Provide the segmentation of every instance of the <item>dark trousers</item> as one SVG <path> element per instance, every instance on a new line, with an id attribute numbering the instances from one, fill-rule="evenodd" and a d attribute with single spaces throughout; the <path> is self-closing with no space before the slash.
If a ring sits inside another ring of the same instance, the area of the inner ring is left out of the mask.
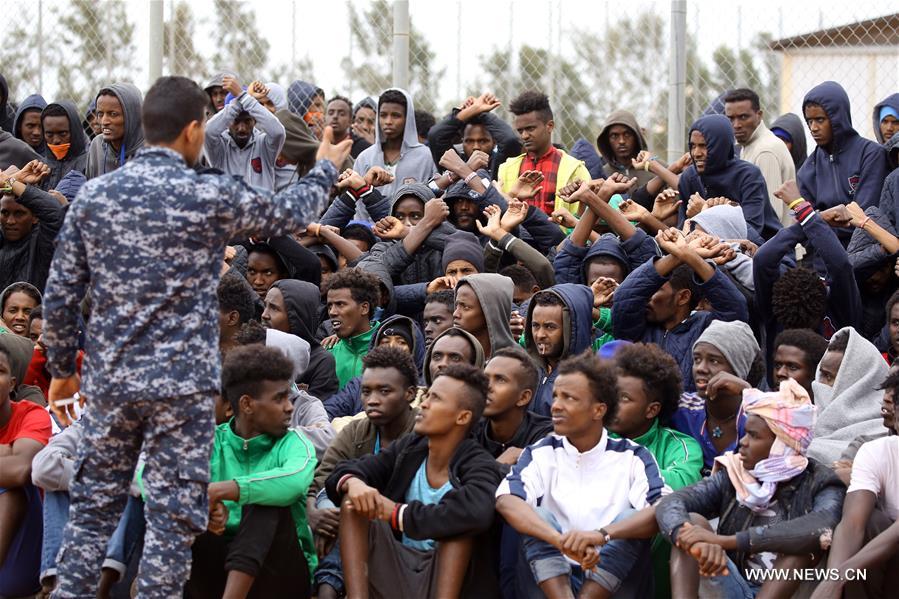
<path id="1" fill-rule="evenodd" d="M 224 593 L 228 572 L 239 571 L 256 577 L 248 597 L 253 598 L 288 597 L 311 598 L 309 567 L 298 541 L 295 523 L 288 508 L 254 505 L 247 505 L 242 508 L 241 521 L 236 535 L 231 539 L 206 532 L 198 537 L 192 547 L 193 561 L 189 580 L 185 588 L 185 597 L 192 599 L 220 599 Z"/>

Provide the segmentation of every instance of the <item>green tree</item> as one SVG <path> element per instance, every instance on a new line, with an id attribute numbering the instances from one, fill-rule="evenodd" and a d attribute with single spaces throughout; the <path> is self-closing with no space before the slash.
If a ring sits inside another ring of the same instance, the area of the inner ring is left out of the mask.
<path id="1" fill-rule="evenodd" d="M 3 44 L 0 50 L 0 63 L 5 77 L 9 86 L 9 99 L 19 102 L 32 93 L 37 93 L 41 91 L 41 74 L 38 68 L 38 49 L 41 41 L 38 37 L 36 28 L 27 28 L 20 24 L 15 24 L 7 33 L 7 40 L 15 40 L 15 43 Z M 44 44 L 45 53 L 48 45 Z M 47 63 L 45 55 L 45 68 Z"/>
<path id="2" fill-rule="evenodd" d="M 215 68 L 227 67 L 237 70 L 243 85 L 263 76 L 263 70 L 267 63 L 270 44 L 260 32 L 253 10 L 243 2 L 232 0 L 214 0 L 214 10 L 216 17 L 217 52 Z"/>
<path id="3" fill-rule="evenodd" d="M 518 70 L 514 69 L 508 49 L 497 49 L 479 59 L 482 76 L 478 78 L 475 87 L 470 89 L 470 95 L 477 95 L 489 91 L 499 96 L 504 106 L 496 110 L 499 117 L 511 118 L 507 110 L 508 103 L 523 90 L 538 90 L 548 94 L 553 111 L 555 125 L 554 140 L 569 149 L 578 138 L 590 136 L 589 120 L 590 106 L 589 92 L 582 76 L 582 66 L 545 49 L 525 45 L 518 49 Z"/>
<path id="4" fill-rule="evenodd" d="M 349 22 L 354 50 L 353 57 L 345 57 L 340 63 L 349 82 L 351 94 L 377 94 L 392 85 L 393 27 L 392 5 L 385 0 L 376 0 L 365 10 L 360 12 L 354 4 L 349 4 Z M 426 38 L 418 29 L 410 24 L 409 91 L 414 97 L 415 107 L 433 112 L 436 107 L 435 91 L 439 80 L 443 77 L 446 69 L 437 69 L 434 64 L 436 56 Z"/>
<path id="5" fill-rule="evenodd" d="M 769 50 L 768 45 L 771 40 L 771 35 L 767 33 L 759 33 L 750 46 L 739 51 L 739 57 L 733 49 L 721 45 L 713 54 L 714 72 L 713 80 L 720 90 L 747 87 L 754 90 L 759 96 L 762 109 L 774 115 L 779 104 L 779 69 L 773 52 Z"/>
<path id="6" fill-rule="evenodd" d="M 590 30 L 575 32 L 575 47 L 582 77 L 589 81 L 590 98 L 588 119 L 592 135 L 587 138 L 594 141 L 610 112 L 617 109 L 627 109 L 635 115 L 651 148 L 657 151 L 665 146 L 664 132 L 667 119 L 667 103 L 660 102 L 667 89 L 668 40 L 667 23 L 658 14 L 647 11 L 620 20 L 607 28 L 604 34 Z M 639 36 L 639 43 L 634 42 Z"/>
<path id="7" fill-rule="evenodd" d="M 103 86 L 119 81 L 133 81 L 133 70 L 135 62 L 134 27 L 128 17 L 126 4 L 118 2 L 97 3 L 92 0 L 73 0 L 59 13 L 60 37 L 57 45 L 66 49 L 60 60 L 58 71 L 58 88 L 57 97 L 71 99 L 81 106 L 87 105 Z"/>
<path id="8" fill-rule="evenodd" d="M 179 0 L 174 6 L 173 14 L 164 26 L 163 53 L 167 74 L 183 76 L 202 81 L 207 75 L 206 62 L 194 46 L 194 38 L 196 34 L 196 27 L 192 9 L 185 1 Z"/>

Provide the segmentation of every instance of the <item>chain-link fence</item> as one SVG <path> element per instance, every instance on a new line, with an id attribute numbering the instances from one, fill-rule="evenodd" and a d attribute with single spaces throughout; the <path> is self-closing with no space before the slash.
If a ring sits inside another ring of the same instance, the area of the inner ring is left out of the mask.
<path id="1" fill-rule="evenodd" d="M 686 2 L 686 28 L 672 45 L 671 3 L 635 0 L 624 5 L 582 0 L 449 0 L 442 2 L 410 0 L 409 83 L 417 105 L 440 116 L 467 96 L 490 90 L 506 103 L 524 88 L 542 89 L 550 96 L 556 118 L 556 141 L 568 146 L 581 137 L 593 141 L 608 113 L 617 108 L 632 109 L 655 150 L 666 149 L 670 119 L 669 94 L 682 89 L 684 113 L 673 139 L 684 139 L 689 122 L 707 110 L 716 110 L 715 99 L 725 90 L 745 85 L 758 91 L 768 121 L 785 112 L 799 113 L 804 92 L 825 79 L 836 79 L 846 88 L 852 102 L 853 122 L 863 135 L 872 136 L 871 106 L 899 88 L 899 13 L 889 0 L 846 3 L 833 1 L 778 3 L 760 0 L 726 3 Z M 187 75 L 202 82 L 222 66 L 237 70 L 244 80 L 261 79 L 286 84 L 298 78 L 314 82 L 330 95 L 338 93 L 357 100 L 387 88 L 393 80 L 394 38 L 393 3 L 389 0 L 369 0 L 318 2 L 244 0 L 163 0 L 162 73 Z M 49 99 L 71 98 L 84 108 L 103 84 L 126 79 L 146 90 L 149 74 L 149 0 L 1 0 L 8 24 L 0 55 L 0 71 L 7 77 L 13 101 L 37 92 Z M 684 86 L 672 87 L 669 75 L 672 47 L 686 59 Z"/>

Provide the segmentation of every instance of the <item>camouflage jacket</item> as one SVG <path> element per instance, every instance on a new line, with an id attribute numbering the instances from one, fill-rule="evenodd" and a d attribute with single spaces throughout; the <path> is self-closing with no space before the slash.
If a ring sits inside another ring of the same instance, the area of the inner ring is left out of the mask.
<path id="1" fill-rule="evenodd" d="M 55 378 L 74 374 L 79 332 L 78 317 L 80 302 L 89 290 L 92 307 L 86 337 L 82 394 L 117 400 L 155 399 L 216 390 L 220 387 L 218 308 L 216 290 L 226 242 L 235 237 L 284 235 L 316 218 L 327 204 L 329 190 L 336 179 L 336 168 L 330 161 L 322 160 L 302 179 L 277 194 L 252 187 L 231 176 L 196 174 L 176 152 L 160 147 L 146 147 L 121 169 L 87 182 L 71 205 L 59 235 L 44 298 L 44 339 L 48 349 L 48 368 Z"/>

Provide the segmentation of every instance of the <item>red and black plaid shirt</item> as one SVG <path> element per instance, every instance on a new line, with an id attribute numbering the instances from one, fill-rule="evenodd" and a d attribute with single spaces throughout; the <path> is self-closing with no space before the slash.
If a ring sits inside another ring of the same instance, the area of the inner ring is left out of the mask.
<path id="1" fill-rule="evenodd" d="M 527 204 L 536 206 L 549 216 L 553 212 L 556 192 L 558 171 L 562 155 L 558 149 L 551 145 L 549 150 L 542 156 L 536 160 L 528 153 L 521 164 L 519 174 L 529 170 L 536 170 L 542 173 L 544 178 L 542 191 L 529 200 Z"/>

